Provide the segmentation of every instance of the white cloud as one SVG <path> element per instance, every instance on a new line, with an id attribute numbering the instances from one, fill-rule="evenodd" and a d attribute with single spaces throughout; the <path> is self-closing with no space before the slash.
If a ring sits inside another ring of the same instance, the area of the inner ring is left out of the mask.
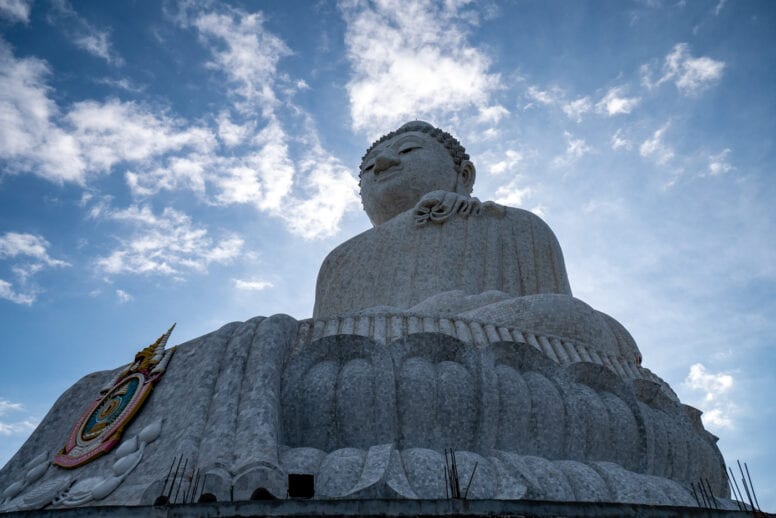
<path id="1" fill-rule="evenodd" d="M 12 22 L 20 22 L 25 24 L 29 22 L 29 18 L 32 2 L 32 0 L 0 0 L 0 18 L 4 18 Z"/>
<path id="2" fill-rule="evenodd" d="M 67 262 L 49 257 L 47 249 L 51 245 L 42 237 L 34 234 L 10 232 L 0 235 L 0 258 L 13 258 L 19 256 L 24 256 L 33 258 L 44 263 L 49 266 L 70 266 Z"/>
<path id="3" fill-rule="evenodd" d="M 17 278 L 18 286 L 14 286 L 11 282 L 0 279 L 0 298 L 4 299 L 17 304 L 30 305 L 34 303 L 38 294 L 42 290 L 30 282 L 33 276 L 46 267 L 62 267 L 71 266 L 67 262 L 53 258 L 48 254 L 49 243 L 41 236 L 25 233 L 7 232 L 0 236 L 0 259 L 14 260 L 11 270 Z"/>
<path id="4" fill-rule="evenodd" d="M 616 150 L 622 148 L 626 150 L 632 150 L 632 145 L 631 141 L 626 138 L 622 135 L 622 130 L 618 129 L 612 137 L 611 140 L 611 145 L 612 149 Z"/>
<path id="5" fill-rule="evenodd" d="M 226 111 L 219 113 L 218 122 L 218 135 L 221 141 L 228 147 L 232 147 L 242 143 L 255 131 L 255 121 L 249 121 L 244 124 L 239 124 L 233 123 L 228 113 Z"/>
<path id="6" fill-rule="evenodd" d="M 485 167 L 488 172 L 492 174 L 498 175 L 512 169 L 524 159 L 523 154 L 516 150 L 509 149 L 504 152 L 504 157 L 500 160 L 490 163 L 486 162 Z"/>
<path id="7" fill-rule="evenodd" d="M 688 43 L 678 43 L 666 57 L 661 72 L 662 76 L 653 82 L 652 77 L 652 66 L 646 64 L 641 66 L 642 81 L 649 89 L 659 86 L 668 81 L 673 81 L 680 92 L 686 95 L 696 95 L 707 88 L 720 79 L 725 67 L 725 63 L 705 56 L 696 58 L 690 54 Z"/>
<path id="8" fill-rule="evenodd" d="M 496 124 L 503 118 L 509 115 L 510 112 L 504 107 L 499 105 L 490 106 L 481 108 L 477 117 L 477 121 L 481 123 L 492 123 Z"/>
<path id="9" fill-rule="evenodd" d="M 19 411 L 23 409 L 23 407 L 20 403 L 16 403 L 12 402 L 0 397 L 0 417 L 12 411 Z"/>
<path id="10" fill-rule="evenodd" d="M 26 434 L 34 430 L 38 426 L 38 421 L 33 419 L 27 419 L 22 421 L 9 423 L 4 422 L 0 422 L 0 435 L 7 435 Z"/>
<path id="11" fill-rule="evenodd" d="M 233 146 L 250 139 L 251 147 L 258 150 L 248 154 L 230 157 L 213 157 L 204 165 L 206 180 L 214 186 L 216 202 L 222 204 L 254 204 L 257 209 L 283 219 L 291 232 L 308 239 L 331 235 L 337 231 L 344 212 L 358 206 L 357 184 L 347 168 L 320 145 L 315 127 L 306 113 L 298 107 L 294 107 L 303 122 L 304 136 L 299 139 L 303 149 L 295 159 L 291 156 L 289 138 L 275 110 L 278 104 L 277 83 L 284 82 L 292 86 L 279 89 L 290 95 L 300 89 L 309 88 L 303 80 L 278 76 L 277 66 L 280 59 L 291 53 L 285 43 L 263 27 L 264 18 L 260 13 L 249 14 L 239 10 L 233 9 L 218 13 L 188 12 L 183 23 L 195 27 L 214 56 L 211 66 L 222 70 L 230 80 L 236 111 L 248 120 L 236 122 L 223 111 L 219 118 L 219 136 L 226 146 Z M 268 123 L 257 131 L 251 113 L 258 110 Z M 166 179 L 170 173 L 159 169 L 158 176 Z M 489 113 L 491 117 L 498 117 L 498 111 Z"/>
<path id="12" fill-rule="evenodd" d="M 734 168 L 729 162 L 728 158 L 731 152 L 730 148 L 726 148 L 718 154 L 710 156 L 709 159 L 708 174 L 713 176 L 726 173 L 734 169 Z"/>
<path id="13" fill-rule="evenodd" d="M 347 51 L 353 71 L 348 87 L 353 129 L 367 132 L 369 137 L 375 137 L 411 117 L 437 119 L 444 115 L 472 107 L 484 110 L 491 105 L 491 94 L 501 87 L 500 75 L 489 72 L 491 62 L 486 53 L 468 43 L 466 25 L 472 20 L 463 15 L 461 2 L 436 2 L 425 0 L 409 3 L 398 0 L 379 0 L 373 3 L 364 3 L 353 0 L 343 0 L 340 5 L 347 26 L 345 30 Z"/>
<path id="14" fill-rule="evenodd" d="M 553 86 L 546 90 L 542 90 L 535 86 L 529 86 L 525 94 L 529 99 L 545 106 L 560 106 L 565 115 L 578 123 L 582 122 L 583 115 L 590 112 L 594 109 L 598 114 L 611 116 L 630 113 L 641 100 L 637 97 L 626 97 L 622 95 L 624 89 L 620 87 L 614 87 L 608 90 L 604 97 L 594 105 L 589 96 L 579 97 L 572 101 L 568 100 L 566 92 L 557 86 Z M 525 107 L 532 107 L 532 103 Z"/>
<path id="15" fill-rule="evenodd" d="M 274 212 L 279 212 L 284 199 L 290 194 L 295 173 L 295 167 L 289 156 L 287 137 L 279 122 L 274 118 L 256 135 L 252 144 L 257 147 L 258 151 L 225 165 L 223 172 L 213 180 L 219 191 L 216 197 L 220 203 L 254 203 L 259 210 Z"/>
<path id="16" fill-rule="evenodd" d="M 6 436 L 18 434 L 28 433 L 35 429 L 38 423 L 35 419 L 28 418 L 23 420 L 14 422 L 7 422 L 0 420 L 0 435 L 6 435 Z M 0 418 L 10 413 L 25 410 L 22 404 L 12 402 L 0 397 Z M 0 281 L 0 293 L 2 293 L 2 281 Z"/>
<path id="17" fill-rule="evenodd" d="M 50 71 L 45 63 L 34 58 L 15 59 L 6 44 L 0 40 L 0 157 L 8 161 L 10 172 L 32 172 L 57 183 L 70 182 L 85 183 L 89 175 L 106 172 L 119 163 L 144 163 L 187 148 L 208 152 L 216 146 L 216 140 L 210 129 L 194 126 L 187 127 L 184 122 L 162 114 L 154 114 L 150 108 L 135 103 L 110 100 L 103 103 L 92 101 L 78 102 L 63 118 L 55 103 L 48 96 L 49 88 L 45 81 Z"/>
<path id="18" fill-rule="evenodd" d="M 349 169 L 338 159 L 327 152 L 319 143 L 316 131 L 306 131 L 305 151 L 298 165 L 303 178 L 301 184 L 302 196 L 291 196 L 278 213 L 284 219 L 293 232 L 307 239 L 330 236 L 339 231 L 339 223 L 344 213 L 359 207 L 358 185 Z M 310 128 L 310 120 L 306 125 Z"/>
<path id="19" fill-rule="evenodd" d="M 216 130 L 182 120 L 149 106 L 112 99 L 102 102 L 90 100 L 77 102 L 63 115 L 49 96 L 47 64 L 34 58 L 16 59 L 3 41 L 0 45 L 0 75 L 0 159 L 7 159 L 9 172 L 32 172 L 57 183 L 70 182 L 85 184 L 95 175 L 109 173 L 119 166 L 126 166 L 125 179 L 134 196 L 151 196 L 162 190 L 190 189 L 209 204 L 252 204 L 259 210 L 283 219 L 291 231 L 309 238 L 336 233 L 344 212 L 358 206 L 356 181 L 335 157 L 321 148 L 314 127 L 305 111 L 294 107 L 305 126 L 306 147 L 295 158 L 290 155 L 289 138 L 275 110 L 278 99 L 273 88 L 278 80 L 288 82 L 296 89 L 305 87 L 302 79 L 278 78 L 276 66 L 279 59 L 290 52 L 280 39 L 263 29 L 262 13 L 250 14 L 226 7 L 220 12 L 186 12 L 184 25 L 195 27 L 212 53 L 211 67 L 224 71 L 229 81 L 233 109 L 220 112 Z M 260 112 L 267 124 L 256 129 L 256 112 Z M 237 149 L 231 155 L 219 154 L 222 146 Z M 113 266 L 123 268 L 118 256 L 111 256 Z M 246 153 L 236 145 L 248 144 L 251 150 Z M 487 113 L 492 118 L 499 116 L 499 109 Z M 91 206 L 92 212 L 101 210 L 99 204 Z"/>
<path id="20" fill-rule="evenodd" d="M 582 97 L 570 102 L 565 103 L 562 108 L 564 112 L 570 119 L 574 120 L 578 123 L 582 121 L 582 115 L 588 112 L 592 109 L 592 104 L 589 97 Z"/>
<path id="21" fill-rule="evenodd" d="M 729 391 L 734 386 L 734 379 L 732 375 L 725 373 L 712 374 L 707 371 L 704 365 L 700 363 L 696 363 L 691 366 L 685 382 L 692 390 L 700 390 L 704 392 L 704 399 L 707 401 L 713 401 Z"/>
<path id="22" fill-rule="evenodd" d="M 552 162 L 555 167 L 565 167 L 575 162 L 583 156 L 591 152 L 592 148 L 581 138 L 575 138 L 570 132 L 563 132 L 567 142 L 566 150 L 563 155 L 555 157 Z"/>
<path id="23" fill-rule="evenodd" d="M 712 428 L 733 428 L 733 420 L 726 411 L 720 408 L 713 408 L 713 409 L 705 411 L 702 416 L 703 421 L 706 426 Z"/>
<path id="24" fill-rule="evenodd" d="M 735 404 L 729 400 L 729 394 L 735 383 L 734 377 L 728 373 L 710 373 L 702 363 L 696 363 L 691 366 L 684 383 L 690 390 L 703 393 L 703 399 L 699 404 L 704 412 L 703 417 L 705 424 L 718 428 L 729 428 L 733 426 L 733 418 L 737 408 Z"/>
<path id="25" fill-rule="evenodd" d="M 0 159 L 6 159 L 9 172 L 33 170 L 41 176 L 60 183 L 66 181 L 83 182 L 84 168 L 76 140 L 61 129 L 51 120 L 59 114 L 56 104 L 48 98 L 48 87 L 44 82 L 50 72 L 45 62 L 34 58 L 15 59 L 8 45 L 0 38 Z"/>
<path id="26" fill-rule="evenodd" d="M 116 289 L 115 293 L 120 304 L 121 303 L 125 303 L 134 300 L 134 297 L 125 291 L 121 289 Z"/>
<path id="27" fill-rule="evenodd" d="M 667 122 L 665 125 L 654 132 L 652 138 L 645 140 L 640 146 L 639 151 L 641 156 L 652 160 L 659 165 L 664 165 L 670 161 L 674 156 L 673 148 L 662 141 L 663 136 L 671 124 Z"/>
<path id="28" fill-rule="evenodd" d="M 724 7 L 727 2 L 727 0 L 719 0 L 715 7 L 713 11 L 715 16 L 718 16 Z"/>
<path id="29" fill-rule="evenodd" d="M 122 66 L 125 62 L 114 50 L 110 41 L 110 31 L 98 29 L 81 17 L 67 0 L 51 0 L 52 9 L 48 16 L 49 22 L 61 28 L 66 36 L 78 47 L 92 55 L 100 58 L 113 65 Z"/>
<path id="30" fill-rule="evenodd" d="M 259 291 L 273 287 L 273 284 L 271 282 L 257 279 L 247 280 L 237 279 L 233 279 L 233 282 L 236 288 L 240 290 L 251 291 Z"/>
<path id="31" fill-rule="evenodd" d="M 278 60 L 292 53 L 282 40 L 264 28 L 264 16 L 261 12 L 249 13 L 236 9 L 220 12 L 198 12 L 188 13 L 183 19 L 183 24 L 195 27 L 204 43 L 209 44 L 217 41 L 217 45 L 209 45 L 213 56 L 210 66 L 225 73 L 233 87 L 230 93 L 243 99 L 235 104 L 238 109 L 246 113 L 253 113 L 258 107 L 265 116 L 269 116 L 277 103 L 277 98 L 273 88 L 276 78 Z"/>
<path id="32" fill-rule="evenodd" d="M 131 102 L 122 102 L 114 99 L 103 103 L 88 101 L 76 103 L 66 117 L 67 121 L 74 129 L 72 134 L 80 144 L 81 154 L 88 170 L 108 172 L 115 165 L 122 162 L 143 162 L 170 152 L 190 148 L 204 153 L 215 147 L 215 138 L 209 129 L 198 127 L 187 127 L 183 121 L 173 119 L 162 114 L 155 114 L 149 109 Z"/>
<path id="33" fill-rule="evenodd" d="M 122 210 L 106 209 L 99 213 L 99 217 L 121 222 L 132 228 L 131 236 L 127 239 L 120 239 L 120 245 L 107 255 L 97 259 L 96 264 L 104 272 L 110 274 L 156 274 L 180 277 L 189 272 L 205 272 L 211 263 L 227 263 L 239 256 L 244 244 L 243 239 L 235 235 L 228 235 L 217 241 L 208 235 L 208 229 L 194 225 L 188 215 L 170 208 L 165 208 L 158 217 L 148 206 L 132 205 Z"/>
<path id="34" fill-rule="evenodd" d="M 15 291 L 12 284 L 0 278 L 0 299 L 4 299 L 17 304 L 26 305 L 32 305 L 36 299 L 36 293 L 34 292 L 22 293 Z"/>
<path id="35" fill-rule="evenodd" d="M 95 79 L 96 83 L 120 89 L 134 94 L 141 93 L 147 89 L 145 85 L 138 84 L 128 78 L 119 78 L 117 79 L 105 77 L 103 78 Z"/>
<path id="36" fill-rule="evenodd" d="M 610 89 L 602 99 L 596 104 L 596 108 L 599 113 L 603 113 L 610 116 L 621 114 L 629 114 L 639 103 L 641 98 L 635 97 L 626 97 L 622 96 L 623 91 L 623 87 L 615 87 Z"/>
<path id="37" fill-rule="evenodd" d="M 494 201 L 500 204 L 513 207 L 518 207 L 522 206 L 526 198 L 532 194 L 533 190 L 529 187 L 518 187 L 521 180 L 520 178 L 516 178 L 507 184 L 497 188 L 495 195 Z"/>
<path id="38" fill-rule="evenodd" d="M 543 105 L 554 105 L 563 102 L 565 98 L 564 92 L 559 88 L 554 86 L 547 90 L 542 90 L 535 86 L 529 86 L 525 92 L 526 97 Z"/>

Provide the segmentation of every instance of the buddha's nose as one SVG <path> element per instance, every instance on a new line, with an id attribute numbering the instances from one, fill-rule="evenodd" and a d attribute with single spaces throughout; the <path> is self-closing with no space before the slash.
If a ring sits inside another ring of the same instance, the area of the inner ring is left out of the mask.
<path id="1" fill-rule="evenodd" d="M 400 163 L 397 157 L 390 153 L 383 152 L 376 157 L 374 168 L 374 174 L 378 174 L 383 171 L 388 169 Z"/>

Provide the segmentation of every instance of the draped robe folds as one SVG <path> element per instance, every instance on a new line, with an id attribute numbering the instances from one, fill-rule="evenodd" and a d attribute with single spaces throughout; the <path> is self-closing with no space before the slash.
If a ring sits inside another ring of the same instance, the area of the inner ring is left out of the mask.
<path id="1" fill-rule="evenodd" d="M 440 224 L 431 223 L 416 225 L 412 211 L 408 211 L 345 242 L 329 254 L 319 272 L 313 318 L 350 314 L 368 308 L 383 306 L 401 309 L 407 309 L 438 293 L 459 290 L 467 294 L 476 294 L 496 290 L 518 297 L 544 293 L 572 295 L 560 246 L 552 231 L 540 218 L 525 210 L 486 204 L 490 206 L 477 215 L 451 217 Z"/>

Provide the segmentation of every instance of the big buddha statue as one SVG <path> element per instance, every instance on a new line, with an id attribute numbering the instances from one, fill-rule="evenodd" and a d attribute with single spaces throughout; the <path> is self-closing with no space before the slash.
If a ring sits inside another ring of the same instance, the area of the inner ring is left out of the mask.
<path id="1" fill-rule="evenodd" d="M 327 256 L 319 272 L 313 318 L 299 321 L 283 314 L 235 323 L 169 350 L 163 349 L 169 332 L 127 366 L 86 376 L 65 393 L 18 453 L 0 473 L 0 510 L 151 503 L 168 489 L 173 466 L 185 494 L 197 491 L 219 501 L 247 499 L 258 490 L 282 499 L 287 495 L 289 474 L 313 474 L 316 498 L 380 498 L 435 499 L 451 495 L 448 450 L 455 451 L 456 473 L 467 486 L 467 498 L 648 503 L 660 505 L 697 505 L 692 490 L 699 481 L 720 499 L 728 496 L 724 465 L 714 437 L 703 428 L 698 410 L 682 404 L 666 382 L 642 366 L 642 355 L 628 331 L 614 319 L 572 296 L 560 246 L 549 227 L 534 213 L 472 198 L 477 171 L 461 144 L 447 132 L 415 120 L 380 138 L 364 154 L 359 173 L 362 201 L 373 227 L 340 245 Z M 137 387 L 155 383 L 153 394 Z"/>

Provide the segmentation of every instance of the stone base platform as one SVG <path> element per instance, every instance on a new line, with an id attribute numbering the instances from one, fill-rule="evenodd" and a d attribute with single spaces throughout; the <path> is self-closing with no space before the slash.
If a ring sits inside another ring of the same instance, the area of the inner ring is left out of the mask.
<path id="1" fill-rule="evenodd" d="M 497 516 L 501 518 L 560 517 L 740 517 L 748 516 L 776 517 L 772 514 L 672 506 L 658 506 L 638 504 L 583 502 L 562 502 L 515 500 L 409 500 L 387 499 L 363 500 L 311 500 L 296 499 L 273 501 L 250 501 L 196 504 L 178 504 L 166 506 L 109 506 L 15 512 L 3 514 L 3 518 L 37 517 L 68 518 L 106 517 L 119 518 L 156 517 L 160 518 L 185 517 L 256 517 L 265 516 L 278 517 L 339 516 L 362 517 L 435 517 L 447 516 L 466 517 L 488 517 Z"/>

